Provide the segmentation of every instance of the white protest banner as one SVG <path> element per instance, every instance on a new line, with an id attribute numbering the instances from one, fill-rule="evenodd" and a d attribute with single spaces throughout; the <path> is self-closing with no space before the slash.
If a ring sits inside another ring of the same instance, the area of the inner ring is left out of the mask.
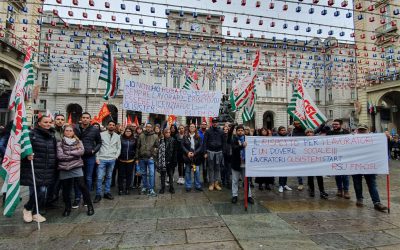
<path id="1" fill-rule="evenodd" d="M 184 116 L 214 117 L 218 116 L 222 93 L 220 92 L 216 92 L 192 90 L 169 88 L 156 85 L 149 85 L 128 80 L 125 83 L 123 98 L 123 108 L 127 110 L 139 111 L 149 113 Z"/>
<path id="2" fill-rule="evenodd" d="M 371 174 L 388 174 L 388 163 L 387 140 L 385 134 L 358 134 L 354 135 L 323 136 L 301 137 L 262 137 L 250 136 L 246 137 L 247 144 L 246 151 L 246 176 L 252 177 L 285 176 L 313 176 L 336 175 Z"/>

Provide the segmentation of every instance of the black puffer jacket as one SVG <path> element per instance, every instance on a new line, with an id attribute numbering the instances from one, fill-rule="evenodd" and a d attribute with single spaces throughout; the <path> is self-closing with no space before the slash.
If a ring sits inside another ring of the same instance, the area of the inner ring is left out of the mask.
<path id="1" fill-rule="evenodd" d="M 35 178 L 37 186 L 48 186 L 52 184 L 55 180 L 57 167 L 57 163 L 56 161 L 57 157 L 56 140 L 53 131 L 37 127 L 32 130 L 29 134 L 34 155 L 33 163 L 35 172 Z M 21 166 L 21 185 L 26 186 L 33 186 L 33 181 L 32 177 L 31 164 L 27 158 L 23 158 Z"/>
<path id="2" fill-rule="evenodd" d="M 234 136 L 232 140 L 232 151 L 231 164 L 231 168 L 237 171 L 241 171 L 241 161 L 242 163 L 241 156 L 241 150 L 245 148 L 241 145 L 239 145 L 239 138 L 238 136 Z"/>
<path id="3" fill-rule="evenodd" d="M 347 130 L 341 128 L 340 130 L 333 130 L 333 129 L 327 132 L 327 135 L 338 135 L 349 134 L 351 133 Z"/>
<path id="4" fill-rule="evenodd" d="M 190 136 L 184 136 L 182 142 L 183 157 L 184 163 L 188 164 L 192 164 L 195 163 L 196 165 L 200 165 L 202 162 L 204 158 L 203 157 L 203 148 L 201 142 L 201 138 L 199 137 L 194 139 L 195 144 L 195 148 L 194 150 L 192 149 L 191 148 Z M 189 151 L 194 153 L 194 159 L 190 159 L 188 156 Z"/>
<path id="5" fill-rule="evenodd" d="M 96 128 L 91 125 L 85 129 L 84 129 L 78 125 L 77 125 L 74 130 L 74 131 L 76 135 L 82 142 L 84 146 L 85 151 L 84 156 L 92 156 L 94 155 L 100 150 L 102 142 L 99 129 Z"/>
<path id="6" fill-rule="evenodd" d="M 214 128 L 215 127 L 211 127 L 205 132 L 204 139 L 204 152 L 206 153 L 207 150 L 212 151 L 219 152 L 217 151 L 222 151 L 223 145 L 223 136 L 224 134 L 222 129 L 218 127 Z"/>
<path id="7" fill-rule="evenodd" d="M 131 138 L 126 138 L 122 136 L 121 137 L 121 151 L 120 155 L 118 159 L 123 161 L 132 160 L 135 158 L 136 148 L 136 140 L 133 135 Z"/>
<path id="8" fill-rule="evenodd" d="M 182 146 L 183 136 L 181 137 L 178 133 L 175 137 L 176 143 L 177 144 L 176 147 L 177 162 L 179 163 L 183 163 L 184 162 L 183 157 L 183 150 L 181 144 Z"/>

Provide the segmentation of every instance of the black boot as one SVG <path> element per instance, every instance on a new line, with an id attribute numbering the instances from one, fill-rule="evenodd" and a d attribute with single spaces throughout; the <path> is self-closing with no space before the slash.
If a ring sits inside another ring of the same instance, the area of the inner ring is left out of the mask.
<path id="1" fill-rule="evenodd" d="M 169 188 L 169 192 L 172 194 L 176 193 L 175 192 L 174 187 L 171 185 Z"/>
<path id="2" fill-rule="evenodd" d="M 70 215 L 71 211 L 71 209 L 69 208 L 65 208 L 64 213 L 63 211 L 63 216 L 66 217 L 68 217 Z"/>
<path id="3" fill-rule="evenodd" d="M 159 192 L 160 194 L 164 194 L 165 190 L 165 178 L 166 180 L 165 172 L 162 172 L 161 175 L 161 188 Z"/>
<path id="4" fill-rule="evenodd" d="M 94 213 L 94 209 L 92 204 L 88 204 L 87 208 L 88 206 L 87 214 L 88 216 L 92 216 Z"/>

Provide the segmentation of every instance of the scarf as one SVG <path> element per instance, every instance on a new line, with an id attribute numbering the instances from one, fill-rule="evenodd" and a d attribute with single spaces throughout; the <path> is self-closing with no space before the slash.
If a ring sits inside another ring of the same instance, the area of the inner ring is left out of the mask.
<path id="1" fill-rule="evenodd" d="M 75 144 L 76 142 L 76 138 L 70 138 L 64 137 L 64 140 L 66 144 L 70 146 Z"/>
<path id="2" fill-rule="evenodd" d="M 240 151 L 240 156 L 242 161 L 244 162 L 245 160 L 245 148 L 243 147 Z M 238 138 L 242 145 L 243 145 L 243 144 L 245 141 L 245 136 L 239 136 Z"/>
<path id="3" fill-rule="evenodd" d="M 157 170 L 158 172 L 165 171 L 166 171 L 166 164 L 165 159 L 166 147 L 165 140 L 161 138 L 158 150 L 158 159 Z"/>

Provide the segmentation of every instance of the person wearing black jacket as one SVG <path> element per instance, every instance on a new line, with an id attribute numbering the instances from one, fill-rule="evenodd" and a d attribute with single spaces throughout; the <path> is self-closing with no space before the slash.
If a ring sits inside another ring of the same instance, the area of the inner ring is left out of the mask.
<path id="1" fill-rule="evenodd" d="M 234 128 L 234 126 L 230 124 L 229 125 L 225 125 L 223 129 L 224 134 L 223 137 L 223 165 L 221 171 L 221 177 L 222 185 L 228 187 L 230 183 L 230 176 L 231 168 L 230 163 L 231 165 L 232 147 L 232 136 Z"/>
<path id="2" fill-rule="evenodd" d="M 82 141 L 85 151 L 82 157 L 84 164 L 84 168 L 83 168 L 86 184 L 89 190 L 92 190 L 93 177 L 93 173 L 95 169 L 96 159 L 95 155 L 100 149 L 102 142 L 99 130 L 91 125 L 91 115 L 85 111 L 81 116 L 81 124 L 76 126 L 74 130 L 76 136 Z M 73 204 L 72 203 L 72 208 L 78 208 L 80 203 L 81 193 L 79 189 L 75 187 L 75 200 Z"/>
<path id="3" fill-rule="evenodd" d="M 56 141 L 53 130 L 51 128 L 51 118 L 42 115 L 38 120 L 38 126 L 33 129 L 29 134 L 31 145 L 34 153 L 23 159 L 22 158 L 21 167 L 20 184 L 24 186 L 29 186 L 29 201 L 24 205 L 23 214 L 23 218 L 25 222 L 32 222 L 32 220 L 38 222 L 43 222 L 47 219 L 38 213 L 43 211 L 44 205 L 46 198 L 47 188 L 54 183 L 56 175 L 57 163 L 56 161 L 57 157 Z M 36 210 L 36 206 L 33 181 L 33 176 L 31 166 L 31 161 L 33 161 L 34 170 L 39 211 Z"/>
<path id="4" fill-rule="evenodd" d="M 189 130 L 185 135 L 182 140 L 183 158 L 185 165 L 185 187 L 187 192 L 190 192 L 192 187 L 192 182 L 191 173 L 193 169 L 194 181 L 194 186 L 197 191 L 203 191 L 201 182 L 200 181 L 200 166 L 203 160 L 203 149 L 201 141 L 201 138 L 198 133 L 195 124 L 190 124 Z"/>
<path id="5" fill-rule="evenodd" d="M 243 181 L 245 176 L 245 149 L 247 145 L 245 138 L 243 125 L 238 125 L 236 128 L 236 136 L 232 140 L 232 156 L 231 160 L 232 160 L 231 164 L 232 172 L 232 203 L 237 203 L 238 199 L 239 179 L 241 174 Z M 247 199 L 250 204 L 254 204 L 254 199 L 253 201 L 251 190 L 250 183 L 248 180 L 248 195 Z"/>
<path id="6" fill-rule="evenodd" d="M 349 188 L 349 176 L 347 175 L 337 175 L 335 177 L 337 188 L 337 192 L 336 196 L 340 197 L 344 197 L 346 199 L 350 199 Z M 335 119 L 332 123 L 332 130 L 328 131 L 327 134 L 328 136 L 333 135 L 338 135 L 349 134 L 350 132 L 342 128 L 343 121 L 339 119 Z"/>
<path id="7" fill-rule="evenodd" d="M 173 177 L 176 165 L 177 165 L 177 143 L 175 139 L 171 136 L 171 132 L 169 128 L 165 128 L 163 131 L 163 135 L 160 139 L 160 142 L 158 150 L 158 160 L 157 169 L 161 175 L 161 188 L 159 192 L 161 194 L 165 193 L 165 188 L 166 176 L 167 174 L 170 181 L 169 192 L 174 194 L 175 192 L 173 185 Z"/>
<path id="8" fill-rule="evenodd" d="M 209 185 L 209 190 L 211 191 L 215 189 L 219 191 L 221 190 L 220 182 L 221 176 L 221 166 L 223 159 L 223 132 L 218 123 L 218 118 L 212 118 L 212 126 L 206 132 L 204 136 L 204 150 L 205 154 L 204 156 L 207 160 L 207 169 Z"/>
<path id="9" fill-rule="evenodd" d="M 294 128 L 293 129 L 288 136 L 304 136 L 305 134 L 305 130 L 301 125 L 300 121 L 295 120 L 293 123 Z M 300 191 L 304 190 L 303 179 L 302 177 L 297 177 L 298 181 L 298 188 L 296 188 Z"/>
<path id="10" fill-rule="evenodd" d="M 119 195 L 122 195 L 124 192 L 127 196 L 129 193 L 129 187 L 131 186 L 133 177 L 134 159 L 136 151 L 136 140 L 134 136 L 134 131 L 131 127 L 127 127 L 124 132 L 121 136 L 121 152 L 118 158 L 118 163 L 119 167 L 118 174 L 118 181 Z M 125 182 L 125 188 L 124 185 L 124 180 Z"/>

